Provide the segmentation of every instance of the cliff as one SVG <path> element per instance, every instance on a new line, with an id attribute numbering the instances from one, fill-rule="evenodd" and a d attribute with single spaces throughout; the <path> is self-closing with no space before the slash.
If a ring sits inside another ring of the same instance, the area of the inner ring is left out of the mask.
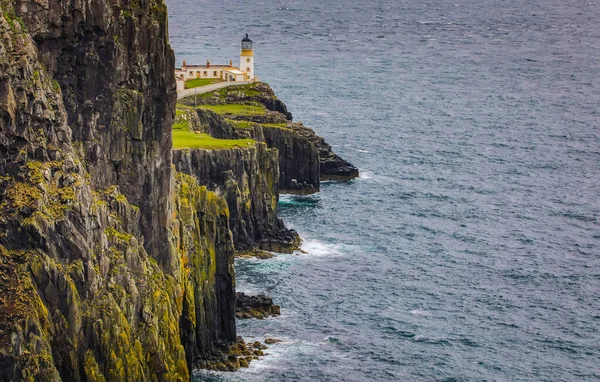
<path id="1" fill-rule="evenodd" d="M 286 253 L 290 253 L 299 246 L 299 237 L 295 232 L 286 228 L 277 213 L 279 194 L 277 181 L 279 174 L 277 150 L 268 149 L 264 143 L 257 143 L 252 147 L 220 149 L 192 149 L 174 150 L 173 159 L 177 171 L 192 175 L 198 182 L 217 192 L 224 197 L 227 202 L 230 214 L 230 225 L 236 249 L 240 251 L 248 250 L 258 246 L 260 249 Z"/>
<path id="2" fill-rule="evenodd" d="M 299 235 L 285 227 L 276 214 L 279 191 L 316 192 L 323 173 L 323 158 L 336 158 L 329 148 L 313 131 L 291 121 L 291 114 L 266 85 L 258 84 L 209 95 L 199 110 L 183 106 L 175 110 L 174 55 L 168 43 L 166 9 L 161 0 L 80 0 L 75 2 L 0 0 L 0 380 L 32 380 L 105 381 L 143 380 L 189 381 L 193 366 L 230 370 L 244 366 L 263 351 L 259 345 L 248 348 L 236 338 L 235 317 L 237 311 L 233 252 L 258 248 L 290 253 L 299 244 Z M 174 139 L 190 146 L 172 151 Z M 234 110 L 220 110 L 234 101 Z M 334 170 L 342 167 L 328 159 Z"/>
<path id="3" fill-rule="evenodd" d="M 329 144 L 312 130 L 301 123 L 292 123 L 292 116 L 283 102 L 278 99 L 270 87 L 262 82 L 248 85 L 232 86 L 217 91 L 179 100 L 180 110 L 185 110 L 189 119 L 197 122 L 192 125 L 192 129 L 205 132 L 220 138 L 251 138 L 266 143 L 269 148 L 276 148 L 279 153 L 279 164 L 280 170 L 279 183 L 280 193 L 290 193 L 309 194 L 319 191 L 320 180 L 349 180 L 359 175 L 358 169 L 335 153 Z M 197 116 L 189 114 L 191 110 L 196 110 Z"/>
<path id="4" fill-rule="evenodd" d="M 0 33 L 0 380 L 67 380 L 71 381 L 138 380 L 189 380 L 191 367 L 205 358 L 220 356 L 227 345 L 235 343 L 235 297 L 233 267 L 233 244 L 226 201 L 185 175 L 174 176 L 171 165 L 171 127 L 175 109 L 173 54 L 167 42 L 165 5 L 160 1 L 81 1 L 67 5 L 56 0 L 45 3 L 1 0 Z"/>

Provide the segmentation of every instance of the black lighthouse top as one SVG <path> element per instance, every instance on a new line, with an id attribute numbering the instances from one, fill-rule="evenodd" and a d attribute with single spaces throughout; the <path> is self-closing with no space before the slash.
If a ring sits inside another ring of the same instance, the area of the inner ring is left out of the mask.
<path id="1" fill-rule="evenodd" d="M 252 50 L 253 48 L 253 44 L 252 40 L 248 37 L 248 34 L 246 34 L 242 41 L 242 50 Z"/>

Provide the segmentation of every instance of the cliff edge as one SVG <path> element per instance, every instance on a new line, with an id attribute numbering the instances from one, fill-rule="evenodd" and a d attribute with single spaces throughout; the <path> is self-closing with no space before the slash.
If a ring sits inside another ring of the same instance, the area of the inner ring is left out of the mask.
<path id="1" fill-rule="evenodd" d="M 332 152 L 330 147 L 311 130 L 291 121 L 292 116 L 266 85 L 256 84 L 207 95 L 200 105 L 190 106 L 190 98 L 176 106 L 173 53 L 167 39 L 167 10 L 162 0 L 82 0 L 77 2 L 0 0 L 0 380 L 103 381 L 148 380 L 189 381 L 193 367 L 234 370 L 263 354 L 260 343 L 247 347 L 236 335 L 235 252 L 259 249 L 290 253 L 301 243 L 297 232 L 287 229 L 277 214 L 279 192 L 310 193 L 318 191 L 320 180 L 332 175 L 347 180 L 359 172 Z"/>
<path id="2" fill-rule="evenodd" d="M 174 58 L 167 39 L 167 11 L 162 1 L 83 1 L 67 4 L 55 0 L 46 3 L 1 0 L 0 23 L 0 380 L 122 381 L 127 380 L 189 380 L 192 366 L 207 358 L 220 356 L 229 344 L 236 344 L 233 257 L 234 244 L 229 227 L 229 212 L 226 200 L 183 174 L 176 177 L 172 168 L 171 131 L 175 109 Z"/>
<path id="3" fill-rule="evenodd" d="M 292 115 L 285 104 L 277 98 L 272 89 L 266 83 L 256 83 L 247 85 L 231 86 L 212 92 L 192 96 L 179 100 L 178 106 L 184 117 L 194 122 L 191 128 L 221 138 L 250 138 L 266 143 L 267 147 L 277 149 L 279 156 L 279 189 L 281 193 L 310 194 L 319 191 L 321 180 L 332 180 L 345 181 L 359 176 L 358 169 L 335 153 L 329 144 L 312 130 L 297 122 L 293 122 Z M 190 114 L 190 109 L 196 112 Z"/>

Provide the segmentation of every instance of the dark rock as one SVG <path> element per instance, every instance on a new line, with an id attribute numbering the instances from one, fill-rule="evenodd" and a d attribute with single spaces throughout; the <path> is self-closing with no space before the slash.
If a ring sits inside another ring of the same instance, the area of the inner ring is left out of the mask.
<path id="1" fill-rule="evenodd" d="M 255 248 L 253 248 L 245 251 L 237 252 L 234 257 L 243 258 L 250 258 L 265 259 L 269 259 L 274 257 L 273 253 Z"/>
<path id="2" fill-rule="evenodd" d="M 175 107 L 174 58 L 167 39 L 167 12 L 162 1 L 85 0 L 64 4 L 53 0 L 43 6 L 37 2 L 1 1 L 0 27 L 0 380 L 189 380 L 193 363 L 222 355 L 225 348 L 236 343 L 233 250 L 226 200 L 181 174 L 175 179 L 171 165 L 171 127 Z M 218 365 L 228 371 L 240 366 L 237 360 Z"/>
<path id="3" fill-rule="evenodd" d="M 274 304 L 271 298 L 269 298 L 262 294 L 255 296 L 246 295 L 244 292 L 236 292 L 236 318 L 253 318 L 262 319 L 271 316 L 276 316 L 280 315 L 280 307 Z"/>
<path id="4" fill-rule="evenodd" d="M 277 180 L 279 171 L 277 152 L 267 148 L 264 143 L 258 143 L 253 147 L 218 150 L 197 149 L 191 150 L 173 150 L 173 161 L 177 171 L 192 175 L 198 180 L 199 184 L 206 185 L 208 189 L 218 191 L 226 199 L 230 214 L 229 220 L 235 246 L 240 251 L 249 250 L 259 245 L 262 250 L 290 253 L 299 245 L 300 239 L 296 232 L 285 228 L 283 222 L 277 215 L 279 192 Z"/>
<path id="5" fill-rule="evenodd" d="M 198 366 L 203 369 L 223 371 L 234 371 L 242 367 L 249 367 L 249 363 L 264 355 L 262 350 L 254 348 L 253 345 L 249 345 L 239 336 L 235 344 L 228 347 L 221 352 L 198 362 Z M 261 349 L 266 349 L 266 346 L 261 344 Z"/>
<path id="6" fill-rule="evenodd" d="M 207 110 L 197 110 L 202 122 L 202 131 L 212 131 L 211 135 L 223 138 L 244 138 L 251 137 L 257 140 L 266 142 L 269 148 L 277 148 L 279 152 L 279 159 L 280 177 L 279 186 L 281 193 L 300 194 L 311 194 L 319 191 L 320 180 L 349 180 L 359 176 L 358 169 L 335 153 L 322 137 L 318 136 L 313 130 L 306 127 L 301 123 L 291 123 L 291 116 L 284 103 L 277 99 L 273 91 L 267 84 L 259 83 L 249 85 L 229 87 L 216 92 L 213 98 L 208 97 L 202 98 L 201 102 L 209 104 L 239 103 L 246 104 L 263 104 L 268 110 L 266 115 L 247 116 L 233 115 L 225 115 L 229 119 L 252 122 L 258 124 L 251 130 L 237 129 L 215 113 Z M 276 127 L 272 124 L 285 124 L 287 127 Z M 185 98 L 182 102 L 189 104 L 189 100 Z"/>
<path id="7" fill-rule="evenodd" d="M 282 342 L 282 340 L 274 338 L 266 338 L 265 341 L 266 344 L 268 345 L 276 343 L 278 343 Z"/>

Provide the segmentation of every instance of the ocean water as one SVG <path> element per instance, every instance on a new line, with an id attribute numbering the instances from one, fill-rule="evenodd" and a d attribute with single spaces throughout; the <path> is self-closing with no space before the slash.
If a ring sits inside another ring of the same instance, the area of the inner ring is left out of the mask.
<path id="1" fill-rule="evenodd" d="M 195 0 L 168 0 L 171 42 L 179 62 L 237 62 L 240 40 L 246 32 L 255 41 L 256 74 L 273 87 L 295 116 L 327 139 L 338 153 L 361 169 L 361 177 L 349 183 L 325 183 L 320 194 L 304 197 L 283 196 L 279 207 L 286 222 L 303 236 L 305 254 L 281 255 L 269 260 L 243 260 L 236 263 L 238 290 L 268 293 L 283 307 L 281 318 L 239 321 L 238 333 L 247 338 L 278 337 L 285 342 L 270 346 L 267 357 L 236 373 L 195 373 L 194 381 L 600 381 L 600 15 L 598 1 L 553 0 L 353 1 L 331 0 L 215 2 Z"/>

